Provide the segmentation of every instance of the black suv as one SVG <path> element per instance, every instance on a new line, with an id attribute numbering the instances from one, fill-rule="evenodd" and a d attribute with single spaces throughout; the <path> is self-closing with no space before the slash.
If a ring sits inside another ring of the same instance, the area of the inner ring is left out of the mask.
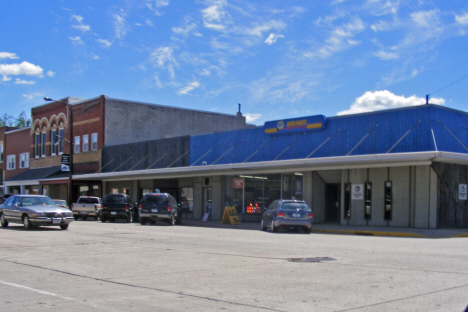
<path id="1" fill-rule="evenodd" d="M 133 215 L 136 210 L 136 204 L 127 194 L 111 193 L 113 194 L 108 194 L 103 198 L 100 213 L 101 222 L 105 222 L 108 220 L 113 222 L 117 219 L 123 219 L 130 223 L 133 222 Z"/>
<path id="2" fill-rule="evenodd" d="M 180 207 L 177 203 L 174 197 L 167 193 L 149 193 L 144 195 L 139 206 L 140 216 L 140 224 L 145 225 L 148 220 L 151 224 L 155 224 L 157 220 L 158 221 L 166 221 L 169 225 L 180 224 L 181 222 L 181 218 Z"/>

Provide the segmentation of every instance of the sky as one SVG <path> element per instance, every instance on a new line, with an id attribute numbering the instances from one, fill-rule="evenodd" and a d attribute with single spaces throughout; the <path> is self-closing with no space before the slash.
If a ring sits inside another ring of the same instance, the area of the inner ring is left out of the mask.
<path id="1" fill-rule="evenodd" d="M 148 0 L 81 1 L 71 0 L 2 1 L 0 5 L 0 115 L 7 114 L 16 117 L 23 111 L 30 117 L 31 108 L 45 103 L 43 97 L 62 99 L 66 97 L 93 98 L 105 94 L 113 98 L 235 115 L 240 102 L 242 112 L 250 124 L 261 125 L 267 121 L 323 114 L 328 117 L 424 104 L 428 93 L 430 103 L 465 111 L 468 92 L 468 2 L 464 0 L 427 1 L 423 0 L 344 0 L 318 1 L 270 0 L 266 1 L 208 0 L 204 1 Z"/>

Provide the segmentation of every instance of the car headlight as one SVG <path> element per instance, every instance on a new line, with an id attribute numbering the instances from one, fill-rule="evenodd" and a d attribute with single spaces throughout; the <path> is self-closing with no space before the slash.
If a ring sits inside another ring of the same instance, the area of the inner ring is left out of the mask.
<path id="1" fill-rule="evenodd" d="M 38 217 L 46 217 L 46 213 L 42 212 L 38 212 L 31 214 L 31 217 L 35 218 Z"/>

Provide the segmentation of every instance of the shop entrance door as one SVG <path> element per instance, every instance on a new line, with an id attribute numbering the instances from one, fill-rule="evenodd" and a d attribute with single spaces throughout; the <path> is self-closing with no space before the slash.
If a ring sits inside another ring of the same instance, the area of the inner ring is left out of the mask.
<path id="1" fill-rule="evenodd" d="M 210 187 L 206 187 L 208 188 L 204 188 L 204 193 L 203 191 L 204 196 L 203 197 L 203 201 L 204 213 L 208 213 L 210 214 L 210 218 L 212 218 L 212 188 Z"/>
<path id="2" fill-rule="evenodd" d="M 326 205 L 325 221 L 331 223 L 339 223 L 340 209 L 340 184 L 326 184 L 326 199 L 325 203 Z"/>

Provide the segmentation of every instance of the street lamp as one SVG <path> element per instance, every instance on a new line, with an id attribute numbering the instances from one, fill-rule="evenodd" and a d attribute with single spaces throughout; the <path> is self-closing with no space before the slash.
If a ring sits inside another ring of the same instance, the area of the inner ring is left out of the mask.
<path id="1" fill-rule="evenodd" d="M 71 105 L 64 102 L 60 100 L 55 100 L 48 97 L 44 97 L 45 102 L 46 101 L 52 101 L 59 102 L 66 106 L 68 108 L 70 119 L 69 117 L 70 127 L 70 138 L 69 142 L 70 152 L 70 175 L 69 196 L 69 204 L 71 205 L 73 201 L 73 187 L 72 183 L 73 167 L 73 162 L 74 146 L 73 141 L 74 143 L 73 130 L 73 114 Z"/>

